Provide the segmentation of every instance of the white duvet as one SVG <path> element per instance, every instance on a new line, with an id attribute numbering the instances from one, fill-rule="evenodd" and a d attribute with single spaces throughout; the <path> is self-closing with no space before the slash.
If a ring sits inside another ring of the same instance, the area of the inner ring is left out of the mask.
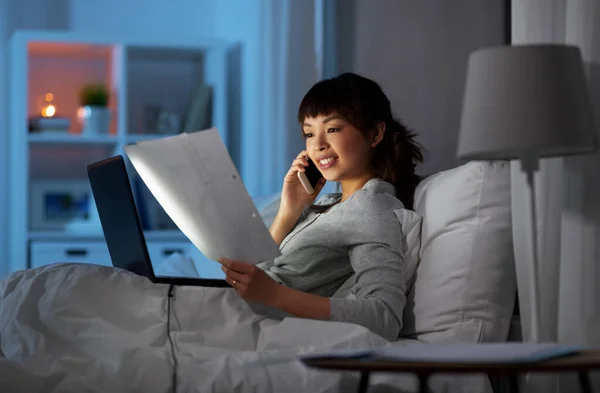
<path id="1" fill-rule="evenodd" d="M 170 341 L 167 334 L 168 308 L 168 285 L 153 284 L 147 279 L 122 270 L 92 265 L 62 264 L 14 273 L 0 282 L 0 392 L 335 392 L 356 391 L 359 374 L 320 371 L 307 368 L 297 359 L 297 355 L 337 348 L 358 348 L 388 345 L 385 340 L 358 325 L 291 318 L 278 319 L 266 308 L 246 303 L 231 289 L 192 287 L 176 287 L 171 304 Z M 457 377 L 439 375 L 430 382 L 436 392 L 479 392 L 488 390 L 487 378 L 481 376 Z M 382 373 L 371 376 L 370 392 L 411 392 L 417 389 L 415 377 L 409 374 Z"/>

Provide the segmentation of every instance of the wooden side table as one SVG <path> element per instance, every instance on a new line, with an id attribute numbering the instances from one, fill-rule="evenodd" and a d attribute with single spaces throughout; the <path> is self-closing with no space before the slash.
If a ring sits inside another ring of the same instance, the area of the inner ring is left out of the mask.
<path id="1" fill-rule="evenodd" d="M 510 376 L 510 392 L 518 392 L 517 375 L 535 372 L 577 372 L 582 393 L 591 393 L 592 389 L 588 373 L 592 369 L 600 369 L 600 350 L 587 350 L 579 353 L 551 360 L 527 363 L 457 363 L 435 362 L 402 362 L 378 360 L 326 358 L 303 359 L 302 362 L 309 367 L 319 369 L 346 371 L 361 371 L 361 377 L 358 392 L 366 393 L 369 382 L 369 377 L 372 372 L 403 372 L 414 373 L 419 379 L 419 392 L 424 393 L 428 392 L 428 380 L 431 375 L 437 373 L 456 373 L 463 374 L 484 373 L 490 375 L 498 374 Z"/>

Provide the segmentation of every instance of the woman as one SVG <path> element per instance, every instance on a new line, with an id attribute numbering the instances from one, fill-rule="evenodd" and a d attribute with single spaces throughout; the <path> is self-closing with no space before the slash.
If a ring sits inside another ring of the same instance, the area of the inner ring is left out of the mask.
<path id="1" fill-rule="evenodd" d="M 401 328 L 407 282 L 401 218 L 412 206 L 412 197 L 418 178 L 414 172 L 416 162 L 422 161 L 422 153 L 411 132 L 393 117 L 389 100 L 375 82 L 355 74 L 347 73 L 315 84 L 303 99 L 297 116 L 306 142 L 306 149 L 299 154 L 284 178 L 280 208 L 270 231 L 283 254 L 276 259 L 253 266 L 241 261 L 221 260 L 228 281 L 242 298 L 270 306 L 296 317 L 358 323 L 389 340 L 396 340 Z M 312 195 L 306 192 L 298 179 L 297 172 L 304 172 L 309 158 L 314 162 L 323 176 Z M 313 206 L 314 200 L 327 181 L 339 182 L 342 194 Z M 350 291 L 339 290 L 346 281 L 351 285 Z"/>

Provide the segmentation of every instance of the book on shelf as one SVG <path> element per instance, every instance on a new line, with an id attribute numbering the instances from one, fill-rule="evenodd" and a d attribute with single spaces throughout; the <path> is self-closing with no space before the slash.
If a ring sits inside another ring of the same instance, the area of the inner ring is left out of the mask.
<path id="1" fill-rule="evenodd" d="M 253 264 L 263 261 L 271 260 L 280 255 L 279 249 L 246 189 L 216 128 L 206 130 L 189 134 L 185 133 L 153 140 L 139 142 L 124 147 L 125 152 L 139 175 L 155 198 L 177 226 L 207 258 L 214 260 L 224 257 L 243 261 Z"/>

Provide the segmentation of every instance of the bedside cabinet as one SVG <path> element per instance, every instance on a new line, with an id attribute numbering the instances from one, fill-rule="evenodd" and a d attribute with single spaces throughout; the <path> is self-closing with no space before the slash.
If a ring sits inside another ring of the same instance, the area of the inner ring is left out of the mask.
<path id="1" fill-rule="evenodd" d="M 43 241 L 32 241 L 30 247 L 30 268 L 34 268 L 50 264 L 62 262 L 79 263 L 87 263 L 108 266 L 112 266 L 112 262 L 110 256 L 106 243 L 102 240 L 72 241 L 55 241 L 45 240 Z M 154 240 L 147 243 L 148 251 L 153 267 L 158 265 L 172 254 L 177 252 L 187 256 L 194 247 L 191 242 L 183 241 L 158 241 Z"/>
<path id="2" fill-rule="evenodd" d="M 179 253 L 185 256 L 189 253 L 189 251 L 193 246 L 191 242 L 187 241 L 159 241 L 153 240 L 147 242 L 148 252 L 153 266 L 156 266 L 162 262 L 172 254 L 175 253 Z"/>
<path id="3" fill-rule="evenodd" d="M 105 242 L 101 241 L 32 241 L 30 247 L 30 268 L 34 268 L 50 264 L 62 262 L 87 263 L 99 265 L 112 266 L 110 256 Z"/>

